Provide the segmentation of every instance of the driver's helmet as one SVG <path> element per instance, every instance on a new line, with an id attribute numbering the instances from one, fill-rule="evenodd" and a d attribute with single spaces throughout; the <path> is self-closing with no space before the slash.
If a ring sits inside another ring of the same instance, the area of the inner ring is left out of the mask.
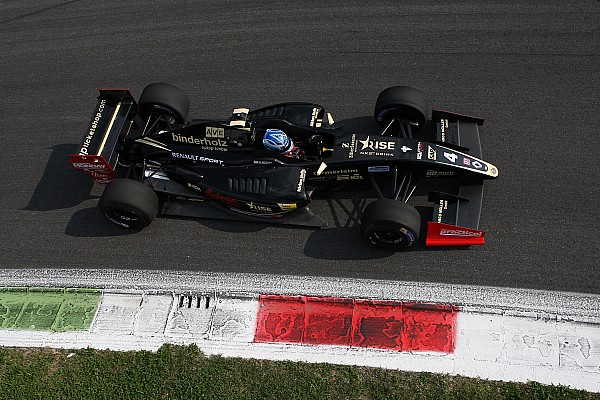
<path id="1" fill-rule="evenodd" d="M 282 131 L 278 129 L 267 129 L 265 134 L 263 138 L 263 144 L 266 149 L 283 153 L 290 151 L 294 146 L 293 141 Z"/>

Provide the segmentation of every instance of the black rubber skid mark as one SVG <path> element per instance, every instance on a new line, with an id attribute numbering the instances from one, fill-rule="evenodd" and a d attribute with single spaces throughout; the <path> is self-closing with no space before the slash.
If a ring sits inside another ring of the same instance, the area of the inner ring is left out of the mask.
<path id="1" fill-rule="evenodd" d="M 71 0 L 66 2 L 43 8 L 42 9 L 27 13 L 18 16 L 2 21 L 0 21 L 0 24 L 4 24 L 16 21 L 17 20 L 21 20 L 34 15 L 41 14 L 48 11 L 59 8 L 78 2 L 82 1 L 80 0 Z"/>

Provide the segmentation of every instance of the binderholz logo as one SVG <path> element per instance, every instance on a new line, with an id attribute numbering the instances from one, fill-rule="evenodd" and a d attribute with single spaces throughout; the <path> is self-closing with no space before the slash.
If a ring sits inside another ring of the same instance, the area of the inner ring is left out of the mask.
<path id="1" fill-rule="evenodd" d="M 191 135 L 189 136 L 184 136 L 180 134 L 172 132 L 172 139 L 174 142 L 178 142 L 199 145 L 221 147 L 227 147 L 227 141 L 221 138 L 198 138 Z"/>

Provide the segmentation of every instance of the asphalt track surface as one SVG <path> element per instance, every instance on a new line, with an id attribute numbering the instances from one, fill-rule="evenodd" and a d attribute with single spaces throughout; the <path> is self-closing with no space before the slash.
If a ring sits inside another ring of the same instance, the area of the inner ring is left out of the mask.
<path id="1" fill-rule="evenodd" d="M 0 2 L 0 224 L 0 268 L 120 268 L 144 270 L 172 269 L 190 271 L 280 274 L 433 282 L 600 293 L 599 267 L 600 244 L 599 156 L 600 102 L 600 1 L 422 1 L 334 2 L 208 1 L 45 1 L 21 0 Z M 427 93 L 436 107 L 486 117 L 482 138 L 483 157 L 500 168 L 499 180 L 486 182 L 481 227 L 487 230 L 487 245 L 478 248 L 429 250 L 422 248 L 398 254 L 371 248 L 359 238 L 357 219 L 362 202 L 345 199 L 315 202 L 311 209 L 326 219 L 332 227 L 318 231 L 219 221 L 158 218 L 147 230 L 133 234 L 108 224 L 95 208 L 101 190 L 85 175 L 71 170 L 66 161 L 80 141 L 92 111 L 98 87 L 129 87 L 137 96 L 148 82 L 166 81 L 185 89 L 191 100 L 193 117 L 225 117 L 235 107 L 255 108 L 283 101 L 314 101 L 324 105 L 340 121 L 363 121 L 366 130 L 377 93 L 390 85 L 411 85 Z"/>

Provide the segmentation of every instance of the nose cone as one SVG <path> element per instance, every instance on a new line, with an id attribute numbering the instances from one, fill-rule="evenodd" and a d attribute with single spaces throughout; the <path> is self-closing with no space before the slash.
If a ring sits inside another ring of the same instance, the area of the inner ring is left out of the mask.
<path id="1" fill-rule="evenodd" d="M 487 168 L 486 174 L 492 178 L 497 178 L 499 173 L 498 168 L 494 165 L 490 163 L 487 163 L 488 169 Z"/>

